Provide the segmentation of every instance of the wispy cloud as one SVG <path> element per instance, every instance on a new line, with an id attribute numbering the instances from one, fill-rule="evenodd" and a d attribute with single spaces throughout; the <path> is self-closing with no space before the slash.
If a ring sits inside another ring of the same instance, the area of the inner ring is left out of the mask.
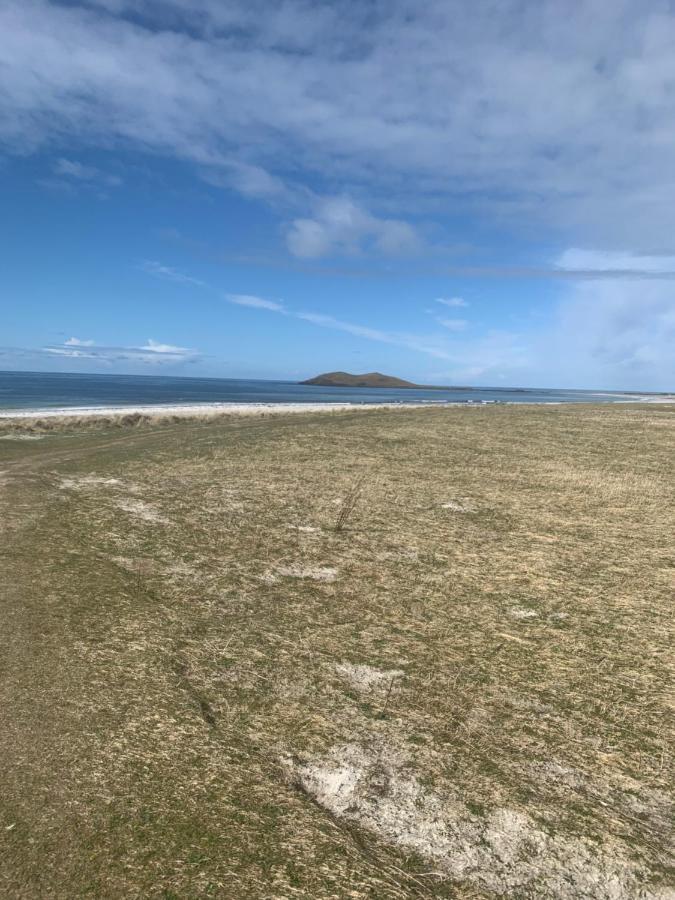
<path id="1" fill-rule="evenodd" d="M 117 187 L 121 185 L 123 180 L 120 176 L 105 172 L 98 168 L 90 165 L 86 165 L 76 160 L 72 160 L 64 158 L 60 158 L 55 161 L 52 168 L 54 174 L 60 177 L 90 184 L 95 184 L 107 187 Z"/>
<path id="2" fill-rule="evenodd" d="M 253 295 L 228 293 L 225 296 L 228 301 L 236 305 L 277 312 L 284 313 L 286 312 L 284 305 L 279 302 L 270 300 Z"/>
<path id="3" fill-rule="evenodd" d="M 246 196 L 273 202 L 294 202 L 297 198 L 295 192 L 279 177 L 272 174 L 261 166 L 232 159 L 224 159 L 214 166 L 201 168 L 199 172 L 200 176 L 206 183 L 219 187 L 231 188 Z"/>
<path id="4" fill-rule="evenodd" d="M 170 356 L 182 357 L 193 354 L 195 351 L 185 348 L 173 345 L 161 343 L 149 338 L 146 343 L 137 349 L 141 352 Z"/>
<path id="5" fill-rule="evenodd" d="M 144 260 L 138 267 L 143 271 L 158 278 L 184 284 L 190 284 L 201 287 L 207 287 L 206 282 L 186 274 L 170 266 L 167 266 L 155 260 Z"/>
<path id="6" fill-rule="evenodd" d="M 332 316 L 314 312 L 302 311 L 289 313 L 292 317 L 309 322 L 318 326 L 348 333 L 360 338 L 407 348 L 423 354 L 443 359 L 450 358 L 448 354 L 439 346 L 429 339 L 419 336 L 376 329 L 359 324 L 338 319 Z"/>
<path id="7" fill-rule="evenodd" d="M 43 347 L 41 352 L 48 356 L 80 360 L 89 360 L 108 365 L 121 362 L 128 362 L 151 366 L 163 366 L 175 364 L 196 362 L 201 356 L 196 350 L 179 346 L 158 342 L 150 338 L 141 346 L 119 346 L 99 345 L 91 340 L 82 340 L 72 337 L 61 344 L 54 344 Z"/>
<path id="8" fill-rule="evenodd" d="M 435 302 L 446 306 L 452 308 L 461 308 L 466 307 L 469 305 L 465 299 L 458 297 L 453 297 L 451 298 L 436 298 Z"/>
<path id="9" fill-rule="evenodd" d="M 561 15 L 558 0 L 529 4 L 406 3 L 313 5 L 291 0 L 274 10 L 238 0 L 223 5 L 209 0 L 154 0 L 53 3 L 46 0 L 7 0 L 0 6 L 0 59 L 3 65 L 1 141 L 14 152 L 23 153 L 75 134 L 81 146 L 127 146 L 192 162 L 199 171 L 222 172 L 225 182 L 245 195 L 268 199 L 283 194 L 287 172 L 306 187 L 324 181 L 338 197 L 346 192 L 376 220 L 356 243 L 378 252 L 408 252 L 415 242 L 405 220 L 423 210 L 449 210 L 501 225 L 539 224 L 567 235 L 573 228 L 586 243 L 647 251 L 672 235 L 675 216 L 669 185 L 675 182 L 672 45 L 675 40 L 675 11 L 660 0 L 615 4 L 580 0 L 573 17 Z M 356 239 L 327 223 L 310 198 L 305 212 L 294 215 L 287 233 L 292 252 L 314 257 L 322 253 L 349 252 Z M 65 158 L 62 177 L 85 182 L 90 166 Z"/>
<path id="10" fill-rule="evenodd" d="M 440 317 L 436 320 L 445 328 L 454 332 L 460 332 L 465 330 L 468 325 L 468 320 L 457 318 L 446 318 Z"/>
<path id="11" fill-rule="evenodd" d="M 570 248 L 562 253 L 555 263 L 555 268 L 566 273 L 586 273 L 591 276 L 596 275 L 614 279 L 629 276 L 650 278 L 651 277 L 675 277 L 675 255 L 642 255 L 622 252 L 575 248 Z"/>
<path id="12" fill-rule="evenodd" d="M 224 297 L 230 303 L 238 306 L 275 313 L 311 323 L 318 326 L 348 333 L 360 338 L 403 347 L 444 360 L 450 358 L 441 345 L 442 341 L 427 337 L 376 329 L 356 323 L 345 321 L 329 315 L 312 311 L 297 311 L 290 309 L 281 301 L 267 299 L 253 294 L 225 293 Z M 164 271 L 174 272 L 170 267 L 158 264 L 154 265 Z M 190 282 L 195 280 L 183 275 L 180 280 Z M 209 284 L 199 282 L 209 288 Z"/>

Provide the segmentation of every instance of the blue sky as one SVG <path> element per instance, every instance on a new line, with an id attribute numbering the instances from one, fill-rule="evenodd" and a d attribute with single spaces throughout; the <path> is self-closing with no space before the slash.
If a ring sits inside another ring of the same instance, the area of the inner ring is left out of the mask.
<path id="1" fill-rule="evenodd" d="M 324 370 L 383 371 L 424 382 L 666 390 L 675 388 L 675 99 L 675 13 L 663 2 L 579 2 L 572 17 L 555 2 L 311 3 L 201 0 L 56 2 L 4 0 L 0 16 L 0 369 L 304 378 Z"/>

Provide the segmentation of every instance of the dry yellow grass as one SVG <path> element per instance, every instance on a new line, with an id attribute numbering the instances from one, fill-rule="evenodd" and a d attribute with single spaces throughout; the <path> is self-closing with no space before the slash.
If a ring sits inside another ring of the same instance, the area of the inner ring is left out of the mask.
<path id="1" fill-rule="evenodd" d="M 673 414 L 669 407 L 610 406 L 418 410 L 157 424 L 130 429 L 60 427 L 40 440 L 0 443 L 0 596 L 3 608 L 0 761 L 0 893 L 9 897 L 319 898 L 488 897 L 667 897 L 672 870 L 672 772 Z M 335 525 L 357 486 L 358 496 L 341 528 Z"/>

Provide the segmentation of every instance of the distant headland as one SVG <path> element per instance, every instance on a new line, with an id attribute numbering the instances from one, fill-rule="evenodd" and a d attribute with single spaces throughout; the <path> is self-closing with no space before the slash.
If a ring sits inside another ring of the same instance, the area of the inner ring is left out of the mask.
<path id="1" fill-rule="evenodd" d="M 306 385 L 342 387 L 387 388 L 438 389 L 439 386 L 417 384 L 395 377 L 376 372 L 361 374 L 353 374 L 339 371 L 322 374 L 299 383 Z"/>

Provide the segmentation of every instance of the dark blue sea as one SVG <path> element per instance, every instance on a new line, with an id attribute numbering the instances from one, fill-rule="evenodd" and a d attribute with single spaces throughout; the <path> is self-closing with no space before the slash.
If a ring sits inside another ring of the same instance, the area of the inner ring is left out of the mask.
<path id="1" fill-rule="evenodd" d="M 185 377 L 15 372 L 0 372 L 0 410 L 44 410 L 66 408 L 129 407 L 218 403 L 287 403 L 346 402 L 362 404 L 389 402 L 412 403 L 426 402 L 436 404 L 450 402 L 475 403 L 498 402 L 521 403 L 552 403 L 609 402 L 639 398 L 640 394 L 542 389 L 496 388 L 396 389 L 343 388 L 310 386 L 287 381 L 275 381 Z"/>

